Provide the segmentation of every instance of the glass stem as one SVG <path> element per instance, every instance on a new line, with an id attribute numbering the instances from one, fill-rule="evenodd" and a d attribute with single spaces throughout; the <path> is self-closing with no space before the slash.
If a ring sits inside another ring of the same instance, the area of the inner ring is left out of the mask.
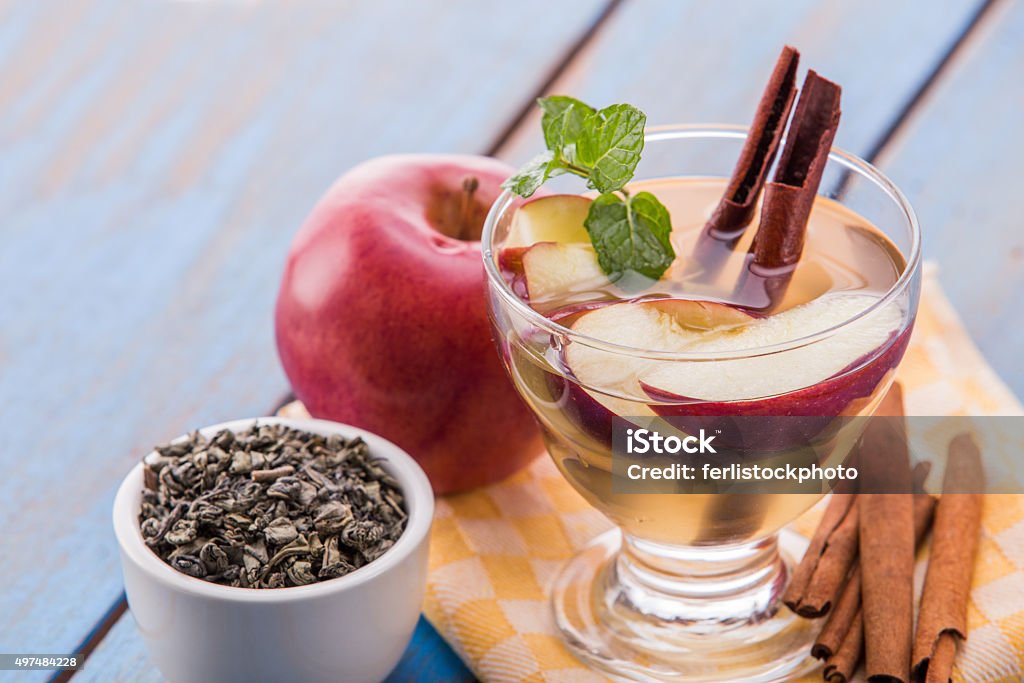
<path id="1" fill-rule="evenodd" d="M 690 634 L 699 633 L 718 634 L 769 619 L 779 609 L 789 570 L 779 554 L 776 536 L 742 544 L 708 547 L 683 547 L 655 543 L 624 533 L 621 551 L 606 577 L 605 608 L 617 612 L 624 610 L 642 615 L 647 623 L 667 626 L 685 624 Z"/>

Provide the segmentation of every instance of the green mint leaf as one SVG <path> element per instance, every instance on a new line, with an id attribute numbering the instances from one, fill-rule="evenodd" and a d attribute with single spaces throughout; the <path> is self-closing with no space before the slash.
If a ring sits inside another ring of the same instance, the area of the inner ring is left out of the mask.
<path id="1" fill-rule="evenodd" d="M 558 170 L 558 162 L 553 152 L 549 151 L 536 156 L 528 162 L 514 175 L 505 180 L 502 184 L 503 187 L 524 198 L 532 196 L 541 185 Z"/>
<path id="2" fill-rule="evenodd" d="M 590 114 L 584 122 L 575 147 L 576 163 L 591 169 L 588 184 L 603 193 L 620 190 L 631 180 L 643 149 L 646 114 L 629 104 L 616 104 Z"/>
<path id="3" fill-rule="evenodd" d="M 622 197 L 609 193 L 603 194 L 592 202 L 585 224 L 598 257 L 599 264 L 614 282 L 628 273 L 634 272 L 654 280 L 659 279 L 676 257 L 670 241 L 671 224 L 668 210 L 650 192 L 641 192 L 633 196 Z"/>
<path id="4" fill-rule="evenodd" d="M 547 148 L 569 160 L 574 159 L 576 143 L 584 129 L 584 123 L 588 117 L 595 113 L 595 109 L 579 100 L 568 96 L 556 95 L 538 99 L 537 103 L 543 112 L 541 124 Z"/>

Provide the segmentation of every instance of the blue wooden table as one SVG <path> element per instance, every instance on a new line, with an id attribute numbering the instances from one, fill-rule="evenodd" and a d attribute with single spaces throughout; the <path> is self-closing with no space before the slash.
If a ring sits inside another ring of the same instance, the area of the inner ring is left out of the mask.
<path id="1" fill-rule="evenodd" d="M 906 191 L 919 213 L 926 237 L 926 255 L 940 264 L 948 292 L 991 364 L 1019 394 L 1024 394 L 1024 372 L 1017 356 L 1024 345 L 1024 194 L 1019 187 L 1024 146 L 1024 3 L 1016 0 L 830 0 L 789 0 L 784 3 L 683 0 L 364 2 L 2 2 L 0 6 L 0 492 L 0 579 L 0 652 L 88 652 L 79 680 L 159 681 L 124 603 L 109 515 L 115 486 L 150 445 L 194 427 L 268 411 L 289 391 L 274 351 L 271 309 L 288 242 L 317 197 L 341 171 L 370 156 L 397 151 L 463 151 L 523 160 L 540 145 L 532 99 L 548 91 L 568 92 L 598 103 L 629 101 L 648 111 L 650 122 L 748 122 L 772 58 L 786 41 L 801 48 L 806 63 L 844 85 L 844 120 L 836 143 L 877 163 Z M 428 624 L 424 620 L 393 680 L 452 681 L 471 676 Z M 0 680 L 43 680 L 52 674 L 0 672 Z"/>

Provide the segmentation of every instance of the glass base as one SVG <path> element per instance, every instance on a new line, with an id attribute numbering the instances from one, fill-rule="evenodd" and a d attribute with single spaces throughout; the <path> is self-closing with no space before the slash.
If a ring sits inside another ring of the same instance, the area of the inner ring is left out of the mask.
<path id="1" fill-rule="evenodd" d="M 722 548 L 671 549 L 624 536 L 616 529 L 601 535 L 565 565 L 553 584 L 552 601 L 555 621 L 569 649 L 585 663 L 619 681 L 738 682 L 763 683 L 791 680 L 821 665 L 808 654 L 821 624 L 796 616 L 780 603 L 793 558 L 802 556 L 808 541 L 796 533 L 784 531 L 780 536 L 745 545 Z"/>

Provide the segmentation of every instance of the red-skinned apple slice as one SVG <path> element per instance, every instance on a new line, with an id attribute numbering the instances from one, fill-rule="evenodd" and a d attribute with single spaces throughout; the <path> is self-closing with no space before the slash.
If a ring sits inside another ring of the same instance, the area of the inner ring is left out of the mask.
<path id="1" fill-rule="evenodd" d="M 735 335 L 737 330 L 753 322 L 755 318 L 739 309 L 721 303 L 681 299 L 657 299 L 618 303 L 589 312 L 579 317 L 571 327 L 575 333 L 627 348 L 660 351 L 683 351 L 708 342 L 722 335 Z M 659 362 L 634 355 L 603 350 L 580 343 L 573 343 L 566 348 L 566 360 L 572 372 L 585 386 L 631 393 L 648 374 L 657 368 Z"/>
<path id="2" fill-rule="evenodd" d="M 692 343 L 707 335 L 725 334 L 753 321 L 754 317 L 738 309 L 719 303 L 680 299 L 654 299 L 614 303 L 584 312 L 572 322 L 572 330 L 580 334 L 627 347 L 671 350 L 683 340 Z M 566 411 L 585 431 L 607 443 L 611 442 L 612 420 L 614 416 L 631 416 L 654 417 L 658 414 L 645 401 L 646 396 L 638 380 L 658 362 L 649 359 L 601 350 L 575 341 L 566 347 L 564 359 L 571 373 L 579 383 L 563 378 L 557 378 L 567 385 L 568 392 L 563 393 Z"/>
<path id="3" fill-rule="evenodd" d="M 594 290 L 608 286 L 610 282 L 599 265 L 584 225 L 592 200 L 578 195 L 551 195 L 528 201 L 516 210 L 507 239 L 499 257 L 499 265 L 506 279 L 518 295 L 536 304 L 554 296 L 563 297 L 568 293 Z"/>
<path id="4" fill-rule="evenodd" d="M 531 302 L 542 302 L 555 296 L 562 297 L 575 292 L 594 291 L 608 286 L 610 282 L 606 274 L 600 268 L 595 251 L 589 244 L 572 243 L 568 244 L 545 242 L 531 246 L 521 257 L 526 291 Z"/>
<path id="5" fill-rule="evenodd" d="M 891 375 L 905 353 L 912 329 L 908 327 L 898 334 L 892 334 L 884 346 L 857 359 L 835 375 L 818 384 L 776 397 L 728 402 L 680 402 L 680 397 L 644 385 L 646 393 L 659 402 L 651 406 L 659 415 L 683 420 L 683 424 L 692 429 L 721 430 L 727 446 L 744 448 L 748 452 L 755 451 L 770 452 L 817 442 L 843 425 L 847 419 L 857 416 Z"/>
<path id="6" fill-rule="evenodd" d="M 901 323 L 901 312 L 891 305 L 849 324 L 836 334 L 811 344 L 772 354 L 709 362 L 685 363 L 661 363 L 643 376 L 641 382 L 651 397 L 676 401 L 695 400 L 706 402 L 761 402 L 778 401 L 779 415 L 796 414 L 787 405 L 788 395 L 817 385 L 861 364 L 889 344 Z M 702 352 L 726 352 L 760 348 L 806 336 L 845 323 L 877 301 L 877 297 L 861 294 L 835 294 L 824 296 L 778 314 L 761 318 L 731 334 L 705 338 L 689 349 Z M 829 415 L 839 411 L 802 413 L 806 415 Z"/>
<path id="7" fill-rule="evenodd" d="M 516 210 L 505 244 L 506 248 L 524 247 L 543 242 L 570 243 L 589 243 L 589 236 L 584 226 L 592 200 L 580 195 L 559 194 L 535 198 L 524 203 Z"/>
<path id="8" fill-rule="evenodd" d="M 811 345 L 766 356 L 704 362 L 650 360 L 589 347 L 581 343 L 570 343 L 565 352 L 566 363 L 589 399 L 611 414 L 602 415 L 590 405 L 584 413 L 592 431 L 609 435 L 612 415 L 711 416 L 756 415 L 790 415 L 829 416 L 841 414 L 850 402 L 871 394 L 898 362 L 906 346 L 907 334 L 896 336 L 902 316 L 892 306 L 849 324 L 839 334 Z M 844 322 L 878 300 L 870 295 L 834 294 L 770 317 L 758 317 L 727 305 L 678 299 L 620 303 L 582 314 L 572 326 L 575 332 L 619 345 L 663 351 L 741 351 L 798 338 Z M 650 397 L 651 405 L 639 401 L 609 400 L 603 391 Z M 788 445 L 792 435 L 783 435 L 781 443 L 763 446 Z M 801 433 L 816 425 L 793 425 Z"/>
<path id="9" fill-rule="evenodd" d="M 543 242 L 527 247 L 512 247 L 503 249 L 499 255 L 498 264 L 505 280 L 517 295 L 535 305 L 542 305 L 550 297 L 562 297 L 575 292 L 590 292 L 608 287 L 611 283 L 599 266 L 595 252 L 589 244 Z"/>
<path id="10" fill-rule="evenodd" d="M 834 336 L 810 345 L 772 355 L 703 364 L 664 365 L 641 381 L 646 393 L 659 402 L 653 407 L 660 416 L 683 418 L 686 426 L 694 429 L 721 430 L 726 446 L 741 447 L 745 453 L 769 453 L 821 442 L 846 422 L 834 416 L 850 415 L 849 407 L 872 395 L 902 356 L 908 336 L 895 340 L 902 316 L 894 306 L 852 323 Z M 845 322 L 878 300 L 874 296 L 839 294 L 824 297 L 764 319 L 729 340 L 716 340 L 702 348 L 706 350 L 730 350 L 774 343 L 806 335 Z M 720 366 L 719 382 L 708 379 L 710 366 Z M 695 365 L 687 379 L 679 379 L 685 365 Z M 729 416 L 741 416 L 741 420 L 731 420 Z"/>
<path id="11" fill-rule="evenodd" d="M 516 296 L 528 301 L 528 295 L 523 267 L 523 257 L 528 247 L 511 247 L 503 249 L 499 254 L 498 267 L 503 277 Z"/>

